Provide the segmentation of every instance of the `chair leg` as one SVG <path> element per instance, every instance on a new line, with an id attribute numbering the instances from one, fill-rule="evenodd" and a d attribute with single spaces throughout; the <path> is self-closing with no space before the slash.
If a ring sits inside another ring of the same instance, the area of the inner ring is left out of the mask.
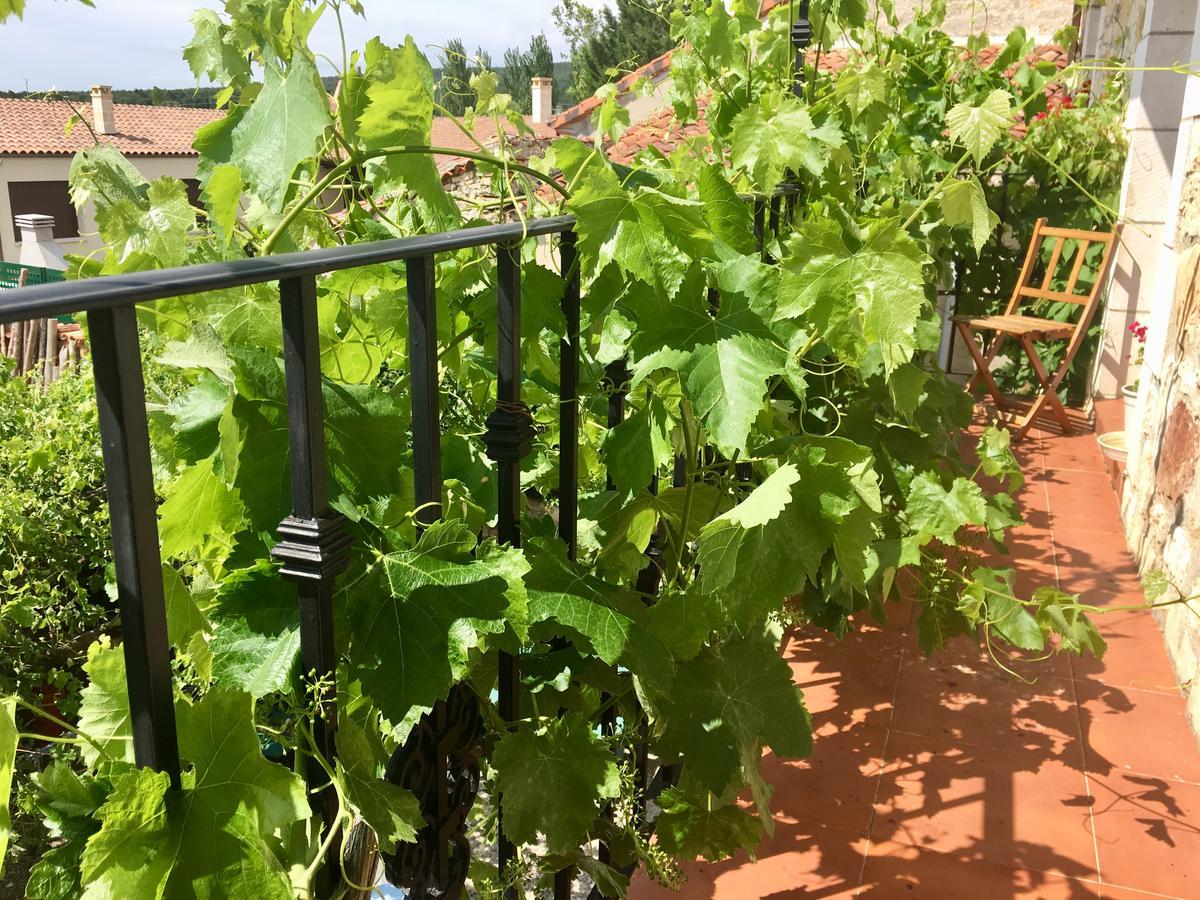
<path id="1" fill-rule="evenodd" d="M 1003 406 L 1003 396 L 988 367 L 995 354 L 985 357 L 974 340 L 974 333 L 966 323 L 959 322 L 955 324 L 959 330 L 966 344 L 976 366 L 976 373 L 968 384 L 967 389 L 970 394 L 977 378 L 981 377 L 999 409 Z M 997 344 L 1003 337 L 998 333 L 990 350 L 998 350 Z"/>
<path id="2" fill-rule="evenodd" d="M 1061 425 L 1065 434 L 1071 434 L 1073 430 L 1069 416 L 1057 395 L 1057 386 L 1061 380 L 1063 369 L 1069 362 L 1064 361 L 1052 380 L 1038 355 L 1032 340 L 1029 336 L 1021 336 L 1020 342 L 1026 353 L 1042 386 L 1041 392 L 1033 402 L 1026 416 L 1022 418 L 1013 436 L 1018 439 L 1024 436 L 1032 426 L 1040 412 L 1047 406 Z"/>
<path id="3" fill-rule="evenodd" d="M 990 376 L 990 366 L 998 354 L 1007 337 L 1005 333 L 997 332 L 989 344 L 983 358 L 985 364 L 982 369 L 977 365 L 976 371 L 968 382 L 966 388 L 969 393 L 973 392 L 975 384 L 982 378 L 981 372 L 987 372 Z"/>

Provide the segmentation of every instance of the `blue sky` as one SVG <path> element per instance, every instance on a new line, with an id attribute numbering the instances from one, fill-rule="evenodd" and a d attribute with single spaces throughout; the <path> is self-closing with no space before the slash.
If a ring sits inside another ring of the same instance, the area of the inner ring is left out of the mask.
<path id="1" fill-rule="evenodd" d="M 221 7 L 220 0 L 95 0 L 95 10 L 71 0 L 29 0 L 23 21 L 12 19 L 0 26 L 0 90 L 83 89 L 98 82 L 121 88 L 190 86 L 194 81 L 179 52 L 191 36 L 190 13 L 199 6 Z M 348 35 L 350 46 L 362 46 L 370 35 L 379 33 L 389 42 L 398 42 L 410 32 L 436 63 L 437 50 L 430 47 L 457 35 L 473 50 L 478 45 L 489 51 L 497 64 L 506 46 L 527 45 L 530 35 L 543 30 L 560 59 L 567 49 L 549 14 L 556 0 L 364 0 L 368 19 L 349 18 Z M 336 59 L 338 45 L 332 16 L 327 13 L 317 29 L 314 48 Z"/>

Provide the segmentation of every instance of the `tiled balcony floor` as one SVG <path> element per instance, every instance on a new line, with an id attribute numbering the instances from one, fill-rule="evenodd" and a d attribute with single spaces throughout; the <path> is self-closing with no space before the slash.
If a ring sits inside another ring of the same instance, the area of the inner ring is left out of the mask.
<path id="1" fill-rule="evenodd" d="M 902 611 L 887 628 L 869 627 L 841 643 L 814 636 L 793 636 L 784 650 L 813 714 L 817 736 L 813 757 L 797 764 L 766 757 L 767 779 L 775 784 L 775 832 L 752 861 L 743 855 L 720 864 L 691 863 L 682 897 L 734 900 L 801 898 L 1093 898 L 1200 897 L 1200 756 L 1156 625 L 1145 612 L 1115 613 L 1097 619 L 1110 648 L 1102 662 L 1065 655 L 1020 670 L 1037 677 L 1035 685 L 1020 684 L 967 647 L 925 660 L 916 646 L 914 623 Z M 1032 583 L 1054 583 L 1095 603 L 1113 606 L 1143 603 L 1135 568 L 1122 539 L 1117 504 L 1092 434 L 1064 437 L 1034 434 L 1019 447 L 1028 480 L 1020 495 L 1028 523 L 1014 533 L 1010 548 Z M 630 894 L 636 900 L 659 900 L 679 896 L 639 878 Z"/>

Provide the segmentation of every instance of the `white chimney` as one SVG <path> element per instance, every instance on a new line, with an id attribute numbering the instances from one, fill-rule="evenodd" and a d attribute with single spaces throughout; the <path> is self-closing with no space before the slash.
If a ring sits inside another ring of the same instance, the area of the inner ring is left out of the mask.
<path id="1" fill-rule="evenodd" d="M 55 221 L 52 216 L 41 214 L 23 214 L 15 217 L 15 223 L 20 236 L 20 248 L 18 264 L 34 268 L 45 268 L 63 271 L 68 267 L 63 250 L 54 238 L 53 233 Z"/>
<path id="2" fill-rule="evenodd" d="M 553 96 L 553 79 L 546 77 L 533 77 L 532 82 L 532 117 L 534 122 L 538 124 L 544 124 L 548 123 L 553 114 L 552 100 Z"/>
<path id="3" fill-rule="evenodd" d="M 93 128 L 97 134 L 111 135 L 117 133 L 115 122 L 112 87 L 108 85 L 99 85 L 91 87 L 91 94 L 93 118 Z"/>

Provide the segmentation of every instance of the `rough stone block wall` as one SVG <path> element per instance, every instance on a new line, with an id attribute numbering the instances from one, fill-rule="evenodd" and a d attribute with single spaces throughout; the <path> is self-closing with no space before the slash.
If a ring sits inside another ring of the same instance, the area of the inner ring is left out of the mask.
<path id="1" fill-rule="evenodd" d="M 1151 328 L 1163 330 L 1164 347 L 1161 362 L 1143 371 L 1142 428 L 1124 490 L 1123 507 L 1128 541 L 1143 573 L 1161 569 L 1185 596 L 1200 592 L 1200 301 L 1200 139 L 1194 138 L 1181 194 L 1180 216 L 1176 232 L 1177 276 L 1170 321 L 1151 320 Z M 1191 726 L 1200 736 L 1200 602 L 1155 611 L 1185 697 Z"/>
<path id="2" fill-rule="evenodd" d="M 1056 31 L 1071 23 L 1074 10 L 1074 0 L 948 0 L 946 21 L 942 28 L 950 35 L 962 37 L 985 31 L 994 39 L 1000 40 L 1017 26 L 1023 26 L 1031 36 L 1048 41 Z M 895 9 L 903 24 L 911 21 L 914 10 L 929 7 L 929 0 L 896 0 Z"/>

